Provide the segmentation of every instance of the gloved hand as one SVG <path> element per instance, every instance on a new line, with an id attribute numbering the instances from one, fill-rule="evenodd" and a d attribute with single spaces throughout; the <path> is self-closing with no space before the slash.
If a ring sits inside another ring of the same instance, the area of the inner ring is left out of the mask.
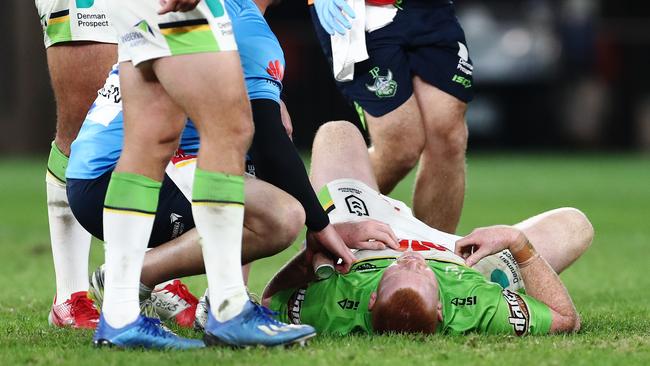
<path id="1" fill-rule="evenodd" d="M 317 15 L 321 24 L 327 33 L 333 36 L 335 31 L 341 35 L 345 34 L 346 29 L 351 29 L 351 24 L 347 17 L 355 18 L 355 13 L 351 7 L 347 4 L 345 0 L 315 0 L 314 4 Z"/>

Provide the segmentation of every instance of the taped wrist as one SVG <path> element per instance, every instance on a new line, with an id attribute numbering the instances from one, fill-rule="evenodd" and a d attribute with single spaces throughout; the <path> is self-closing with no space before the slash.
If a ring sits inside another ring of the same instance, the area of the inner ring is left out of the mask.
<path id="1" fill-rule="evenodd" d="M 537 258 L 540 256 L 536 251 L 532 244 L 526 239 L 526 241 L 524 245 L 514 250 L 510 250 L 512 255 L 518 264 L 521 269 L 528 265 Z"/>

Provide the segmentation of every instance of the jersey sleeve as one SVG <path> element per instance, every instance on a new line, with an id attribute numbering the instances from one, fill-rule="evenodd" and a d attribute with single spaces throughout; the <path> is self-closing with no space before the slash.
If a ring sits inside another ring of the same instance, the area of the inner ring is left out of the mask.
<path id="1" fill-rule="evenodd" d="M 550 308 L 538 300 L 526 294 L 511 291 L 507 289 L 503 289 L 496 300 L 497 303 L 496 310 L 492 318 L 485 329 L 486 333 L 495 334 L 499 334 L 510 333 L 519 336 L 523 336 L 528 334 L 535 335 L 540 335 L 549 334 L 552 321 L 552 314 Z"/>

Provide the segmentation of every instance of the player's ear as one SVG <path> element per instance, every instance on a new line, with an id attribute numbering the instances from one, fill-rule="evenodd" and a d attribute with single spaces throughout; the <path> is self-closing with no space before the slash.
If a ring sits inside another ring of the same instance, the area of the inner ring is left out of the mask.
<path id="1" fill-rule="evenodd" d="M 442 322 L 443 321 L 442 312 L 442 304 L 439 302 L 438 301 L 437 308 L 437 314 L 438 322 Z"/>
<path id="2" fill-rule="evenodd" d="M 377 293 L 376 292 L 372 292 L 370 296 L 370 297 L 368 305 L 368 310 L 371 312 L 376 302 L 377 297 Z"/>

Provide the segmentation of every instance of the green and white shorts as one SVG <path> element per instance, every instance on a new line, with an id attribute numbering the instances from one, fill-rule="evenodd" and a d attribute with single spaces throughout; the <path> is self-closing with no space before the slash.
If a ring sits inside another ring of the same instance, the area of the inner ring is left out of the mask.
<path id="1" fill-rule="evenodd" d="M 161 6 L 158 0 L 109 0 L 108 5 L 108 11 L 118 36 L 118 44 L 119 62 L 131 61 L 135 65 L 145 61 L 169 56 L 199 53 L 237 50 L 231 21 L 227 14 L 222 0 L 202 0 L 194 10 L 187 12 L 173 12 L 162 15 L 157 14 Z"/>
<path id="2" fill-rule="evenodd" d="M 76 41 L 87 41 L 103 43 L 117 43 L 117 38 L 106 11 L 106 0 L 36 0 L 35 2 L 43 28 L 45 48 L 47 48 L 58 43 Z"/>

